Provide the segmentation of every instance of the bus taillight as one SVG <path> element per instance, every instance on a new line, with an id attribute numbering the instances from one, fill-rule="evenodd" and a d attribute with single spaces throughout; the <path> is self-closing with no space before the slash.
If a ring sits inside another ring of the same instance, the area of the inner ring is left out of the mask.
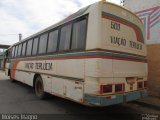
<path id="1" fill-rule="evenodd" d="M 100 88 L 100 94 L 107 93 L 111 93 L 112 91 L 112 85 L 101 85 Z"/>

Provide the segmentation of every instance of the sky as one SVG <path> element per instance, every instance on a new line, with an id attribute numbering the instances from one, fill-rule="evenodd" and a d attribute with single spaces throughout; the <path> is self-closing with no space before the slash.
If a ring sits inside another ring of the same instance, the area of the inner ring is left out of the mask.
<path id="1" fill-rule="evenodd" d="M 12 45 L 13 44 L 17 42 L 18 42 L 18 34 L 21 33 L 23 39 L 41 30 L 54 24 L 80 9 L 90 4 L 101 0 L 0 0 L 0 44 Z M 120 4 L 120 0 L 107 0 L 110 2 L 117 3 L 115 4 Z"/>

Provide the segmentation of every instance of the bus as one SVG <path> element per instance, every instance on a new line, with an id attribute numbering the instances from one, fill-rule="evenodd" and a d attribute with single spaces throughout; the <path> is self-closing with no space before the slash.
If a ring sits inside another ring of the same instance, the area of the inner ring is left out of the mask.
<path id="1" fill-rule="evenodd" d="M 10 77 L 12 81 L 19 81 L 33 87 L 35 91 L 36 96 L 43 99 L 47 93 L 85 105 L 92 106 L 107 106 L 140 99 L 147 96 L 147 70 L 146 45 L 144 35 L 144 27 L 140 19 L 133 13 L 123 7 L 108 2 L 100 1 L 81 9 L 75 13 L 54 25 L 34 34 L 10 47 L 10 62 L 6 63 L 6 74 Z"/>

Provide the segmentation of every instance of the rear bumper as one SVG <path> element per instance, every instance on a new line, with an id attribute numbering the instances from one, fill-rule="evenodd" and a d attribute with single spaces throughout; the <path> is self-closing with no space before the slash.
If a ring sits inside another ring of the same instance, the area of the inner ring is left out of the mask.
<path id="1" fill-rule="evenodd" d="M 142 90 L 138 91 L 135 91 L 127 93 L 122 94 L 118 94 L 112 95 L 105 97 L 107 96 L 95 96 L 87 94 L 85 94 L 85 103 L 90 105 L 97 106 L 107 106 L 117 104 L 126 102 L 135 100 L 140 99 L 147 96 L 148 95 L 147 90 Z"/>

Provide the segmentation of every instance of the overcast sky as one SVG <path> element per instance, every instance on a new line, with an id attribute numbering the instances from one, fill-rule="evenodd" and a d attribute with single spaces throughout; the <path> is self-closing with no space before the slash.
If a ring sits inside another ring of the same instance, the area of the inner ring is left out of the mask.
<path id="1" fill-rule="evenodd" d="M 95 2 L 101 0 L 0 0 L 0 44 L 6 44 L 11 45 L 16 42 L 18 41 L 18 34 L 21 33 L 23 37 L 24 38 L 37 32 L 63 19 L 69 15 L 75 12 L 81 8 Z M 107 0 L 118 4 L 120 4 L 120 0 Z"/>

